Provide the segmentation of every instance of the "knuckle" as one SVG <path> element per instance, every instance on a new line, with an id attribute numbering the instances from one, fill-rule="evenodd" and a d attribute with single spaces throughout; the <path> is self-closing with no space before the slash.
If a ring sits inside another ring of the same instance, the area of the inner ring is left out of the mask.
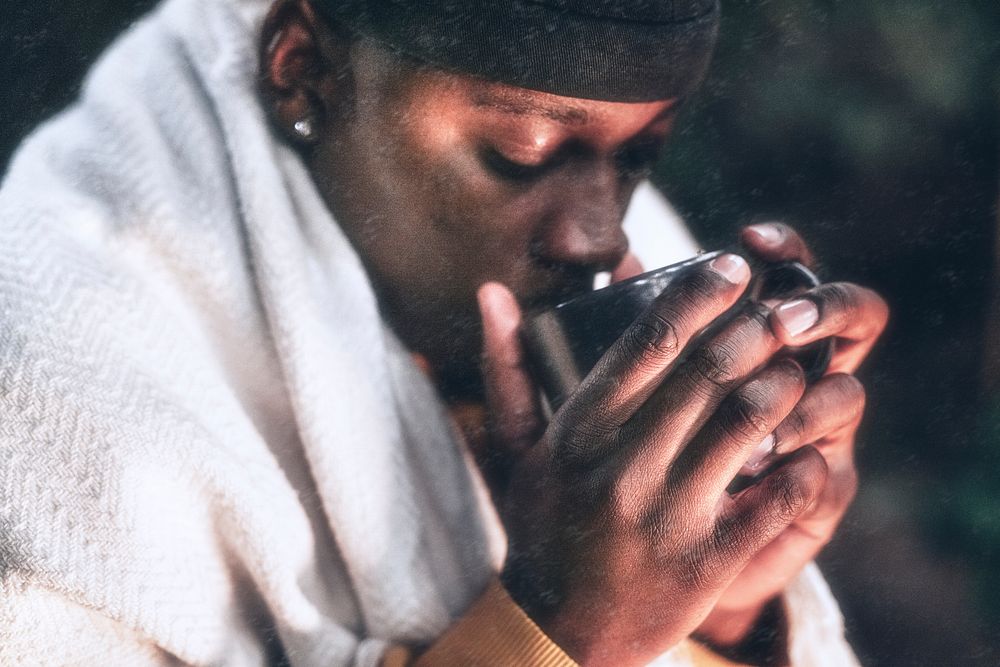
<path id="1" fill-rule="evenodd" d="M 739 313 L 734 319 L 732 328 L 727 332 L 727 338 L 731 339 L 730 346 L 746 350 L 773 343 L 775 339 L 769 323 L 770 309 L 763 304 L 751 302 L 741 309 Z"/>
<path id="2" fill-rule="evenodd" d="M 586 455 L 592 448 L 588 446 L 588 437 L 577 428 L 569 428 L 562 432 L 558 441 L 558 454 L 554 461 L 561 467 L 571 468 L 584 463 L 590 458 Z"/>
<path id="3" fill-rule="evenodd" d="M 635 526 L 641 524 L 646 506 L 643 486 L 630 479 L 617 478 L 610 484 L 609 495 L 610 496 L 607 510 L 614 525 L 625 526 Z"/>
<path id="4" fill-rule="evenodd" d="M 785 359 L 780 362 L 780 367 L 785 377 L 792 383 L 801 390 L 804 391 L 808 382 L 806 372 L 800 363 L 792 359 Z"/>
<path id="5" fill-rule="evenodd" d="M 735 431 L 739 436 L 750 437 L 765 436 L 769 430 L 767 402 L 759 392 L 740 390 L 732 395 L 727 415 L 727 425 L 731 431 Z"/>
<path id="6" fill-rule="evenodd" d="M 803 480 L 796 476 L 786 474 L 780 476 L 775 482 L 777 511 L 778 515 L 783 522 L 791 522 L 801 514 L 808 506 L 812 500 L 813 495 L 811 487 Z"/>
<path id="7" fill-rule="evenodd" d="M 565 409 L 556 414 L 554 418 L 550 421 L 547 431 L 547 433 L 552 442 L 561 444 L 572 439 L 571 434 L 575 429 L 575 420 L 569 415 L 567 415 L 567 410 Z"/>
<path id="8" fill-rule="evenodd" d="M 809 430 L 806 416 L 801 408 L 797 406 L 786 418 L 784 422 L 784 426 L 789 429 L 795 442 L 802 442 Z"/>
<path id="9" fill-rule="evenodd" d="M 563 476 L 570 475 L 578 471 L 589 467 L 591 460 L 589 449 L 583 446 L 580 442 L 569 440 L 560 444 L 551 460 L 552 468 L 553 472 Z"/>
<path id="10" fill-rule="evenodd" d="M 735 356 L 729 348 L 723 345 L 714 344 L 704 346 L 698 349 L 691 359 L 692 368 L 699 379 L 717 387 L 724 388 L 731 384 L 736 379 Z"/>
<path id="11" fill-rule="evenodd" d="M 771 308 L 762 303 L 754 301 L 751 301 L 746 304 L 741 313 L 746 322 L 754 328 L 755 332 L 767 332 L 770 330 L 769 323 L 769 319 Z"/>
<path id="12" fill-rule="evenodd" d="M 589 463 L 593 457 L 596 450 L 600 449 L 598 442 L 601 438 L 596 429 L 589 424 L 573 419 L 562 418 L 551 422 L 549 432 L 555 450 L 553 462 L 559 470 L 572 470 Z"/>
<path id="13" fill-rule="evenodd" d="M 679 352 L 679 341 L 674 324 L 667 317 L 656 312 L 651 312 L 634 323 L 627 331 L 629 346 L 642 356 L 654 360 L 664 360 L 673 358 Z"/>

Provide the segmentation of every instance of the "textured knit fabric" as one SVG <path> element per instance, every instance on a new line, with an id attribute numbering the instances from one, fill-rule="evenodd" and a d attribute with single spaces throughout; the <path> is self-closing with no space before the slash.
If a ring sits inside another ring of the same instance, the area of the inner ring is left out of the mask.
<path id="1" fill-rule="evenodd" d="M 489 505 L 433 389 L 383 323 L 362 265 L 331 217 L 298 157 L 273 137 L 256 96 L 257 35 L 269 0 L 170 0 L 116 43 L 91 73 L 78 103 L 35 133 L 17 153 L 0 192 L 0 665 L 263 665 L 284 654 L 292 666 L 376 665 L 388 644 L 430 644 L 483 592 L 504 551 Z M 835 608 L 830 618 L 801 618 L 806 655 L 843 650 Z"/>
<path id="2" fill-rule="evenodd" d="M 715 42 L 719 21 L 719 0 L 462 0 L 317 0 L 317 6 L 357 30 L 411 56 L 444 68 L 518 86 L 567 96 L 629 102 L 684 97 L 698 87 L 707 68 Z"/>

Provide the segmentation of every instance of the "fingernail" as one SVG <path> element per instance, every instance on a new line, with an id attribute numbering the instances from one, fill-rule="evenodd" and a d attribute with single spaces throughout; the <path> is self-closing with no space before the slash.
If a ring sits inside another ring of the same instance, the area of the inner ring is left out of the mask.
<path id="1" fill-rule="evenodd" d="M 728 281 L 734 284 L 740 284 L 749 279 L 750 274 L 750 270 L 746 261 L 738 255 L 732 254 L 723 254 L 710 262 L 709 266 L 712 270 L 721 275 Z"/>
<path id="2" fill-rule="evenodd" d="M 774 452 L 775 438 L 773 432 L 762 440 L 745 463 L 743 467 L 753 473 L 758 472 L 764 460 L 770 456 Z"/>
<path id="3" fill-rule="evenodd" d="M 793 336 L 798 336 L 810 328 L 818 321 L 819 313 L 815 303 L 807 299 L 798 299 L 778 306 L 774 311 L 779 323 Z"/>
<path id="4" fill-rule="evenodd" d="M 754 234 L 766 245 L 778 245 L 783 239 L 783 232 L 776 226 L 768 224 L 758 224 L 749 226 L 747 230 Z"/>
<path id="5" fill-rule="evenodd" d="M 511 295 L 507 292 L 498 283 L 485 283 L 477 290 L 477 298 L 481 317 L 484 321 L 484 335 L 492 331 L 497 331 L 504 336 L 520 327 L 520 322 L 516 303 Z M 489 292 L 493 292 L 492 297 Z M 488 322 L 489 326 L 485 326 Z"/>

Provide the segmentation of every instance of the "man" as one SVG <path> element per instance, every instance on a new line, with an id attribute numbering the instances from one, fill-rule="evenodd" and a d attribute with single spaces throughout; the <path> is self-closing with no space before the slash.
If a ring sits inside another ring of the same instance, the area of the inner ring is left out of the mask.
<path id="1" fill-rule="evenodd" d="M 667 139 L 678 105 L 704 74 L 719 14 L 715 2 L 631 3 L 597 2 L 449 3 L 170 0 L 114 47 L 93 73 L 79 104 L 29 140 L 16 159 L 0 193 L 4 481 L 0 511 L 4 626 L 0 658 L 19 663 L 364 664 L 415 659 L 427 664 L 635 664 L 716 660 L 689 635 L 738 661 L 851 662 L 835 612 L 808 562 L 832 533 L 855 488 L 852 448 L 864 394 L 851 375 L 885 324 L 884 303 L 862 287 L 834 283 L 774 309 L 750 308 L 707 341 L 695 334 L 735 303 L 750 278 L 747 262 L 730 253 L 688 278 L 633 325 L 546 426 L 516 340 L 521 307 L 546 304 L 587 289 L 598 271 L 635 272 L 621 224 L 629 200 Z M 808 389 L 796 364 L 771 359 L 779 349 L 829 336 L 840 338 L 830 375 Z M 794 231 L 765 225 L 743 235 L 750 250 L 767 259 L 810 258 Z M 487 493 L 465 457 L 441 398 L 456 410 L 491 484 Z M 760 482 L 732 497 L 724 489 L 747 459 L 769 465 Z M 503 545 L 487 495 L 494 496 L 509 546 L 501 568 Z"/>

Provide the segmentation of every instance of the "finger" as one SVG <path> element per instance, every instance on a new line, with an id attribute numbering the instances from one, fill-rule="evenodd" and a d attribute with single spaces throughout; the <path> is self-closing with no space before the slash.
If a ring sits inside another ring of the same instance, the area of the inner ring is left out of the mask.
<path id="1" fill-rule="evenodd" d="M 514 296 L 506 287 L 498 283 L 486 283 L 480 287 L 477 294 L 483 327 L 483 372 L 487 401 L 490 408 L 490 425 L 494 442 L 504 450 L 502 454 L 515 457 L 536 442 L 544 425 L 538 392 L 525 365 L 523 351 L 518 334 L 521 321 L 521 312 Z"/>
<path id="2" fill-rule="evenodd" d="M 628 252 L 616 268 L 611 273 L 611 284 L 632 278 L 643 273 L 644 269 L 640 261 L 632 252 Z"/>
<path id="3" fill-rule="evenodd" d="M 644 467 L 648 470 L 667 470 L 684 444 L 690 442 L 714 414 L 725 397 L 765 364 L 782 347 L 771 331 L 767 318 L 768 308 L 750 302 L 716 333 L 698 344 L 662 383 L 655 393 L 626 426 L 622 434 L 623 440 L 632 443 L 633 452 L 625 463 L 630 468 Z"/>
<path id="4" fill-rule="evenodd" d="M 826 541 L 855 496 L 858 483 L 854 459 L 854 434 L 862 418 L 865 402 L 864 388 L 852 375 L 836 374 L 824 378 L 810 388 L 796 407 L 775 431 L 777 443 L 776 452 L 782 454 L 792 451 L 805 444 L 812 444 L 823 455 L 829 470 L 828 482 L 816 505 L 797 523 L 800 529 L 818 539 Z"/>
<path id="5" fill-rule="evenodd" d="M 764 456 L 758 456 L 756 450 L 763 449 L 765 455 L 770 453 L 776 439 L 772 433 L 793 409 L 805 390 L 805 377 L 800 365 L 786 358 L 766 368 L 726 397 L 713 417 L 692 443 L 679 454 L 670 472 L 670 481 L 663 491 L 675 495 L 679 490 L 683 497 L 696 499 L 713 507 L 726 488 L 749 459 L 763 460 Z"/>
<path id="6" fill-rule="evenodd" d="M 740 256 L 725 254 L 681 276 L 653 302 L 652 306 L 632 324 L 602 357 L 577 390 L 554 416 L 552 427 L 605 438 L 616 432 L 646 400 L 659 384 L 691 339 L 716 318 L 732 306 L 745 289 L 750 277 L 749 265 Z M 571 457 L 576 454 L 589 461 L 591 452 L 565 452 Z M 554 437 L 554 442 L 565 441 L 563 437 Z"/>
<path id="7" fill-rule="evenodd" d="M 828 283 L 812 289 L 796 298 L 776 306 L 771 317 L 772 328 L 779 340 L 788 345 L 799 346 L 830 336 L 838 338 L 835 355 L 830 366 L 830 372 L 850 372 L 857 368 L 885 328 L 888 320 L 888 307 L 884 300 L 871 290 L 849 283 Z"/>
<path id="8" fill-rule="evenodd" d="M 741 241 L 754 255 L 768 262 L 797 261 L 807 266 L 814 266 L 815 262 L 814 256 L 808 246 L 799 234 L 788 225 L 776 222 L 752 225 L 744 228 L 741 233 Z"/>
<path id="9" fill-rule="evenodd" d="M 775 452 L 780 455 L 789 453 L 806 444 L 816 444 L 830 464 L 830 457 L 837 453 L 827 451 L 832 447 L 851 447 L 854 438 L 840 436 L 851 434 L 856 429 L 862 418 L 866 401 L 865 387 L 853 376 L 844 374 L 835 374 L 824 377 L 807 389 L 803 397 L 791 412 L 775 430 Z"/>
<path id="10" fill-rule="evenodd" d="M 815 448 L 806 446 L 789 455 L 782 463 L 759 481 L 736 496 L 717 521 L 716 545 L 721 558 L 744 563 L 767 545 L 814 505 L 826 485 L 828 470 L 824 459 Z"/>
<path id="11" fill-rule="evenodd" d="M 772 317 L 775 333 L 782 342 L 791 345 L 800 345 L 830 336 L 857 341 L 873 339 L 884 330 L 888 317 L 888 307 L 884 300 L 871 290 L 851 283 L 828 283 L 812 289 L 793 299 L 775 307 Z"/>

